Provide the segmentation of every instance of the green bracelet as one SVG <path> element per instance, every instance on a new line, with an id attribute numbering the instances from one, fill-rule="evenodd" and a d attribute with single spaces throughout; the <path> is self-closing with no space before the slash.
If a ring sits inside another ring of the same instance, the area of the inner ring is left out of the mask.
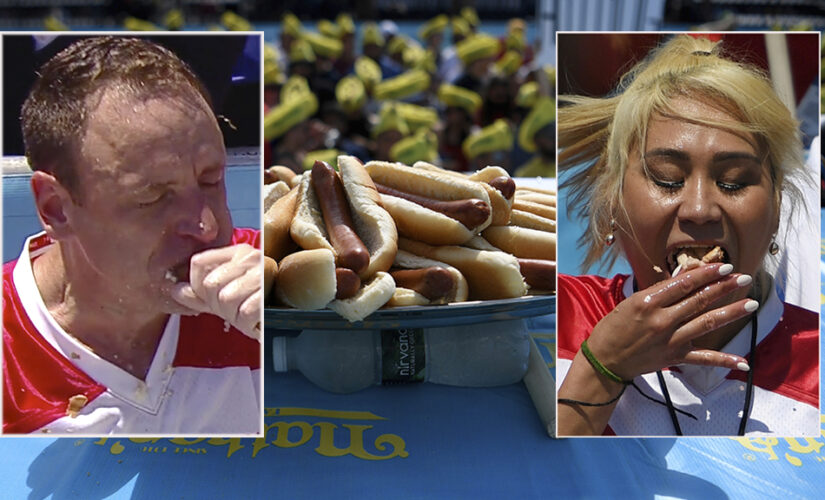
<path id="1" fill-rule="evenodd" d="M 631 384 L 632 380 L 624 380 L 606 367 L 600 362 L 598 361 L 589 348 L 587 344 L 587 338 L 581 344 L 581 351 L 586 358 L 597 371 L 611 380 L 625 385 Z"/>

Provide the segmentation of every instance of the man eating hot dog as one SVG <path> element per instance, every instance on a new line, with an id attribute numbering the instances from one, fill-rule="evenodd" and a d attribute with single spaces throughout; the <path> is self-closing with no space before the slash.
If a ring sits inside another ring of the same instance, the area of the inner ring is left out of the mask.
<path id="1" fill-rule="evenodd" d="M 261 261 L 258 231 L 234 229 L 226 202 L 224 141 L 204 87 L 187 65 L 166 49 L 144 40 L 115 37 L 88 37 L 75 43 L 44 64 L 20 114 L 27 157 L 34 171 L 31 184 L 43 232 L 28 239 L 18 260 L 4 264 L 3 433 L 104 434 L 252 434 L 260 431 L 260 363 Z"/>

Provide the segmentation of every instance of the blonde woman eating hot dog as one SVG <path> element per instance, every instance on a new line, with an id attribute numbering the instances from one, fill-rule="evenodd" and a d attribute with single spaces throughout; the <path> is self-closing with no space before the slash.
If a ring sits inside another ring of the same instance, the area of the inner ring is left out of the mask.
<path id="1" fill-rule="evenodd" d="M 587 218 L 587 231 L 580 241 L 587 253 L 584 266 L 620 256 L 628 261 L 633 273 L 611 277 L 560 275 L 558 286 L 558 435 L 819 435 L 818 314 L 779 300 L 775 280 L 764 265 L 788 242 L 775 233 L 785 213 L 779 209 L 783 197 L 799 201 L 799 183 L 806 180 L 798 124 L 763 72 L 726 53 L 726 45 L 701 36 L 674 35 L 623 76 L 618 90 L 605 99 L 560 95 L 558 116 L 559 166 L 566 174 L 571 201 Z"/>

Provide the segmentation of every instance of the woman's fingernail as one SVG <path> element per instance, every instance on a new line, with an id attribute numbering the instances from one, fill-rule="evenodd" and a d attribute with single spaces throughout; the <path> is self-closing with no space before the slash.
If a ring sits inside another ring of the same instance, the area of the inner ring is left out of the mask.
<path id="1" fill-rule="evenodd" d="M 738 370 L 747 372 L 748 370 L 749 372 L 750 368 L 748 364 L 744 362 L 738 362 L 736 366 Z"/>
<path id="2" fill-rule="evenodd" d="M 722 276 L 730 274 L 733 270 L 733 265 L 728 263 L 726 263 L 719 267 L 718 272 Z"/>
<path id="3" fill-rule="evenodd" d="M 751 284 L 753 280 L 751 276 L 749 275 L 742 275 L 738 277 L 737 276 L 736 282 L 738 286 L 743 287 Z"/>
<path id="4" fill-rule="evenodd" d="M 753 312 L 757 310 L 759 306 L 759 302 L 758 302 L 754 300 L 748 300 L 744 305 L 744 309 L 748 312 Z"/>

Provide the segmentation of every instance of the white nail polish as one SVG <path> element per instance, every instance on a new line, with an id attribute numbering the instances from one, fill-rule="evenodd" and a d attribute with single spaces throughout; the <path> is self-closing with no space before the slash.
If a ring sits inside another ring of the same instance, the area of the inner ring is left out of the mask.
<path id="1" fill-rule="evenodd" d="M 736 281 L 737 285 L 741 287 L 749 285 L 753 282 L 752 277 L 749 275 L 742 275 L 738 277 L 737 277 Z"/>
<path id="2" fill-rule="evenodd" d="M 718 272 L 722 276 L 730 274 L 733 270 L 733 265 L 728 263 L 726 263 L 719 267 Z"/>
<path id="3" fill-rule="evenodd" d="M 748 300 L 744 305 L 744 309 L 748 312 L 753 312 L 757 310 L 759 306 L 759 302 L 758 302 L 754 300 Z"/>
<path id="4" fill-rule="evenodd" d="M 737 369 L 741 371 L 745 371 L 746 372 L 750 370 L 750 368 L 748 364 L 744 362 L 741 362 L 737 363 Z"/>

